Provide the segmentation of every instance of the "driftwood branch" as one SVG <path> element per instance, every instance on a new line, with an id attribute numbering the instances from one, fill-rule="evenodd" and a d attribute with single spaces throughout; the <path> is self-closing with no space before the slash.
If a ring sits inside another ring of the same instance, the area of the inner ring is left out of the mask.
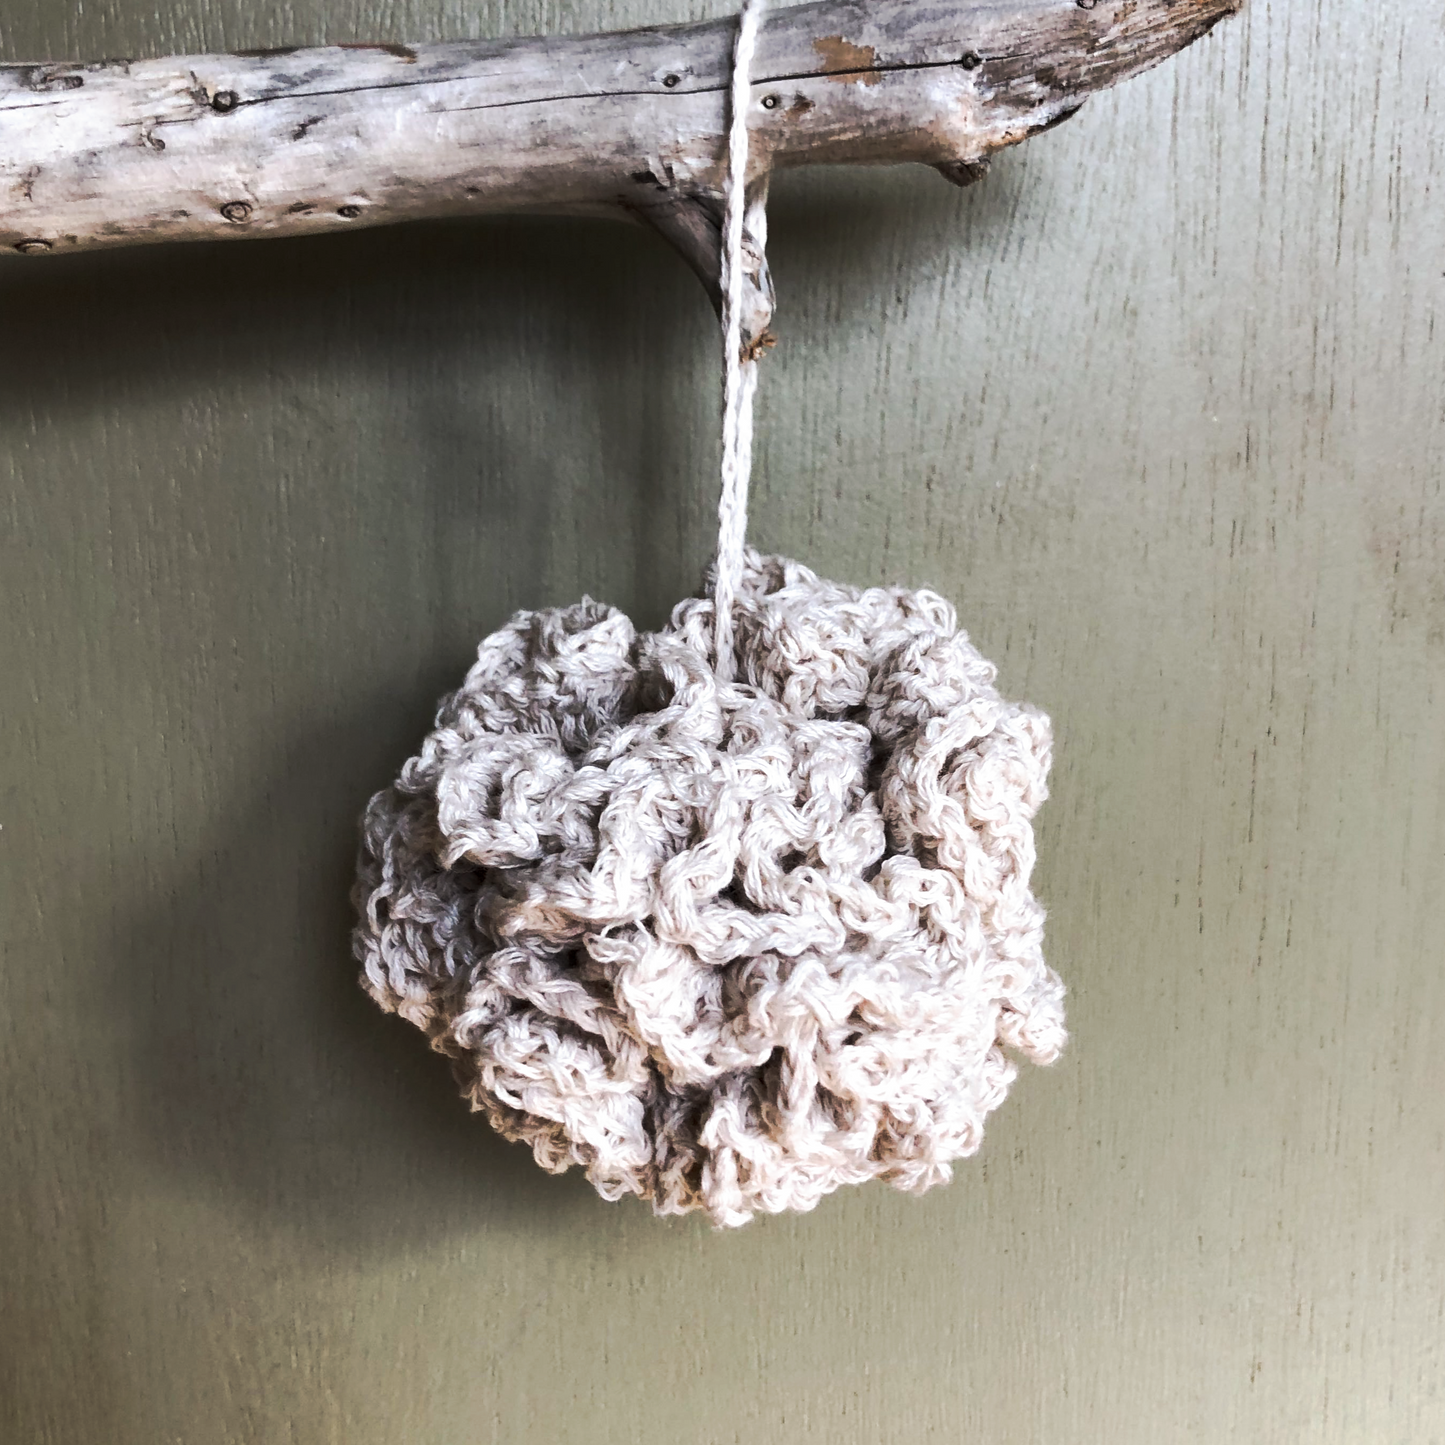
<path id="1" fill-rule="evenodd" d="M 444 44 L 351 46 L 145 60 L 0 66 L 0 253 L 36 255 L 125 243 L 303 234 L 408 219 L 512 210 L 623 211 L 657 226 L 715 291 L 727 75 L 733 20 L 586 37 Z M 769 13 L 754 68 L 751 177 L 755 217 L 772 168 L 824 162 L 926 162 L 962 185 L 981 177 L 993 152 L 1065 120 L 1091 94 L 1154 65 L 1239 8 L 1240 0 L 824 0 Z M 760 336 L 771 304 L 758 243 L 749 331 Z"/>

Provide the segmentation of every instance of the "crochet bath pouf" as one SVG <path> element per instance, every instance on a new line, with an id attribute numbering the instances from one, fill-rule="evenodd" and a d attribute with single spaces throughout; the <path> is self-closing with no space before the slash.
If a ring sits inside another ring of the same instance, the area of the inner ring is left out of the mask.
<path id="1" fill-rule="evenodd" d="M 756 1212 L 808 1209 L 838 1186 L 877 1178 L 916 1192 L 949 1178 L 950 1161 L 973 1153 L 1017 1070 L 1010 1054 L 1049 1063 L 1064 1044 L 1061 982 L 1041 958 L 1042 910 L 1030 891 L 1033 815 L 1045 797 L 1051 734 L 1044 715 L 1003 700 L 946 601 L 930 591 L 846 588 L 793 563 L 748 552 L 735 612 L 738 683 L 717 680 L 710 600 L 683 601 L 664 630 L 639 635 L 620 611 L 595 603 L 520 614 L 486 641 L 460 690 L 443 700 L 432 735 L 364 815 L 355 946 L 370 996 L 416 1025 L 451 1060 L 466 1097 L 506 1138 L 525 1140 L 548 1171 L 580 1166 L 604 1198 L 641 1195 L 661 1214 L 704 1209 L 718 1225 L 742 1224 Z"/>

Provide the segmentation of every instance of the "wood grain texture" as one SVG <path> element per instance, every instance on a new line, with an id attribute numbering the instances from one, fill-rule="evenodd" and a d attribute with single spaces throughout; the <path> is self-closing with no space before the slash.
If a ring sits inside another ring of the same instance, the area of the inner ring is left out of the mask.
<path id="1" fill-rule="evenodd" d="M 0 589 L 0 931 L 0 1440 L 23 1442 L 562 1442 L 1112 1442 L 1418 1443 L 1445 1440 L 1445 1107 L 1439 1069 L 1445 1023 L 1445 528 L 1442 327 L 1445 32 L 1424 0 L 1387 8 L 1258 0 L 1233 24 L 957 193 L 924 173 L 820 172 L 777 182 L 769 244 L 786 332 L 763 388 L 753 536 L 841 578 L 935 584 L 951 594 L 1009 691 L 1047 707 L 1059 734 L 1054 796 L 1039 818 L 1051 955 L 1071 985 L 1072 1049 L 1058 1068 L 1024 1077 L 956 1184 L 918 1201 L 864 1189 L 730 1236 L 596 1200 L 581 1180 L 547 1178 L 462 1112 L 440 1063 L 355 990 L 345 940 L 354 815 L 415 742 L 481 635 L 514 608 L 602 595 L 654 625 L 707 560 L 716 440 L 714 325 L 689 276 L 656 237 L 583 221 L 451 223 L 246 247 L 176 247 L 60 258 L 0 272 Z M 725 7 L 459 6 L 132 0 L 95 8 L 19 0 L 5 12 L 5 59 L 516 33 L 709 18 Z"/>
<path id="2" fill-rule="evenodd" d="M 313 235 L 344 228 L 510 211 L 606 214 L 649 222 L 677 248 L 703 281 L 719 311 L 727 91 L 736 21 L 726 19 L 588 35 L 419 44 L 373 42 L 139 59 L 0 64 L 0 256 L 36 258 L 125 244 Z M 928 163 L 962 186 L 985 175 L 994 154 L 1070 119 L 1092 95 L 1157 64 L 1235 12 L 1241 0 L 1108 0 L 1085 7 L 1056 0 L 930 0 L 816 0 L 771 11 L 751 69 L 749 211 L 744 236 L 743 344 L 750 354 L 763 343 L 772 314 L 761 215 L 773 169 L 822 163 Z"/>
<path id="3" fill-rule="evenodd" d="M 382 42 L 139 59 L 0 64 L 0 252 L 32 256 L 144 241 L 309 234 L 342 227 L 507 210 L 624 210 L 636 214 L 703 203 L 710 214 L 723 208 L 725 103 L 736 21 L 724 20 L 590 35 L 421 44 Z M 1154 66 L 1235 12 L 1241 0 L 1104 0 L 1086 5 L 1040 0 L 817 0 L 773 9 L 759 39 L 749 120 L 753 179 L 779 167 L 848 162 L 925 162 L 963 179 L 978 176 L 994 152 L 1059 124 L 1097 92 Z"/>

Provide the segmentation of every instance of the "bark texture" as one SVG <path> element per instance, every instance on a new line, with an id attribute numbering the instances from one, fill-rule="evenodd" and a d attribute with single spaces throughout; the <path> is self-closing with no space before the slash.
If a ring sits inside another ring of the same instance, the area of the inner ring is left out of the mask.
<path id="1" fill-rule="evenodd" d="M 407 46 L 384 44 L 154 59 L 0 66 L 0 249 L 29 255 L 130 242 L 306 233 L 353 225 L 504 209 L 621 207 L 640 213 L 714 212 L 718 204 L 731 19 L 596 36 Z M 774 166 L 824 162 L 926 162 L 969 180 L 991 153 L 1068 117 L 1089 94 L 1154 65 L 1237 9 L 1241 0 L 965 0 L 826 0 L 774 11 L 765 24 L 755 70 L 753 158 L 759 178 Z M 692 217 L 673 227 L 706 235 L 707 224 Z"/>

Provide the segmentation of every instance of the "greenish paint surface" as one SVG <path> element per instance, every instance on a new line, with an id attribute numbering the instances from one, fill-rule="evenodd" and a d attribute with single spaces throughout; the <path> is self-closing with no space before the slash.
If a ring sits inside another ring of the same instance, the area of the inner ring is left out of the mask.
<path id="1" fill-rule="evenodd" d="M 707 561 L 716 451 L 714 326 L 692 278 L 653 237 L 619 225 L 526 220 L 0 264 L 0 930 L 0 1439 L 22 1445 L 752 1442 L 1153 1445 L 1166 1440 L 1413 1445 L 1445 1441 L 1445 495 L 1445 225 L 1445 36 L 1435 4 L 1262 0 L 1189 54 L 1001 161 L 985 186 L 959 194 L 925 170 L 783 178 L 772 216 L 782 344 L 766 367 L 752 536 L 842 579 L 933 584 L 950 594 L 1008 690 L 1050 711 L 1059 739 L 1037 884 L 1050 910 L 1050 956 L 1070 984 L 1072 1046 L 1056 1069 L 1028 1072 L 953 1185 L 916 1200 L 871 1187 L 730 1235 L 597 1200 L 580 1177 L 549 1178 L 463 1111 L 440 1061 L 355 989 L 346 936 L 355 815 L 411 749 L 481 636 L 517 608 L 600 595 L 654 625 Z M 722 7 L 206 0 L 5 0 L 4 59 L 605 28 L 719 12 Z"/>

